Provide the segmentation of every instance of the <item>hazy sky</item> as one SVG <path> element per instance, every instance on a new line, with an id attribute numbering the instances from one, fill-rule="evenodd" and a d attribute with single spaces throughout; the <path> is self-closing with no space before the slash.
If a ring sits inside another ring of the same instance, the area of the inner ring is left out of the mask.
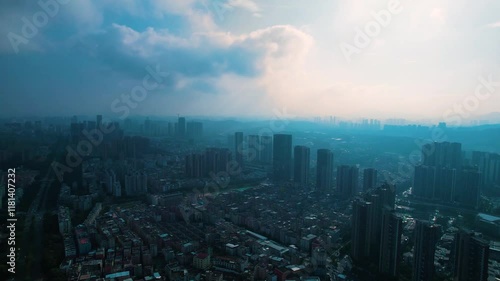
<path id="1" fill-rule="evenodd" d="M 272 116 L 275 110 L 285 111 L 296 116 L 314 116 L 436 118 L 444 119 L 454 114 L 460 114 L 460 105 L 465 104 L 465 114 L 479 115 L 500 110 L 500 0 L 466 0 L 281 0 L 254 1 L 248 0 L 159 0 L 143 1 L 121 0 L 40 0 L 46 7 L 34 1 L 5 0 L 0 3 L 0 33 L 1 115 L 44 115 L 103 114 L 119 117 L 127 110 L 130 114 L 163 115 Z M 125 103 L 133 91 L 140 102 Z M 480 78 L 493 81 L 493 86 L 481 86 Z M 149 73 L 158 68 L 157 81 Z M 144 96 L 144 84 L 149 88 Z"/>

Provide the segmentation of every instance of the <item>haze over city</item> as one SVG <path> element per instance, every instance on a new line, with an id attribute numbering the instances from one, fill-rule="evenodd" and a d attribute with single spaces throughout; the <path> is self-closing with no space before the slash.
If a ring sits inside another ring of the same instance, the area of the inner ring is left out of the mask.
<path id="1" fill-rule="evenodd" d="M 431 281 L 500 281 L 500 0 L 369 0 L 279 1 L 245 0 L 4 0 L 0 4 L 0 143 L 0 274 L 7 281 Z"/>

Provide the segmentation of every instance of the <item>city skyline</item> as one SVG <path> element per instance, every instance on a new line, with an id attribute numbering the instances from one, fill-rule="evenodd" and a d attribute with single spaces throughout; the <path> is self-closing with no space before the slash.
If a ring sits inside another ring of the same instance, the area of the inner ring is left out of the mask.
<path id="1" fill-rule="evenodd" d="M 0 96 L 0 242 L 0 271 L 5 280 L 89 281 L 94 280 L 233 281 L 500 281 L 500 0 L 467 1 L 463 0 L 325 0 L 321 1 L 207 0 L 8 0 L 0 2 L 0 81 L 3 86 Z"/>
<path id="2" fill-rule="evenodd" d="M 83 276 L 124 277 L 166 280 L 182 280 L 195 274 L 209 281 L 211 271 L 240 280 L 338 280 L 441 280 L 485 280 L 498 274 L 500 214 L 500 154 L 482 149 L 488 147 L 498 150 L 498 142 L 487 146 L 488 137 L 481 137 L 485 127 L 458 128 L 450 141 L 423 142 L 418 146 L 418 134 L 428 135 L 430 129 L 452 132 L 443 123 L 435 127 L 395 125 L 382 128 L 376 121 L 339 127 L 290 122 L 285 133 L 275 123 L 235 123 L 237 127 L 229 128 L 225 122 L 193 121 L 190 117 L 179 116 L 174 120 L 127 120 L 111 123 L 100 113 L 91 119 L 79 117 L 0 123 L 0 131 L 6 138 L 0 142 L 0 163 L 7 171 L 0 170 L 0 198 L 7 197 L 8 203 L 0 206 L 12 218 L 18 207 L 25 220 L 16 227 L 21 234 L 20 249 L 7 251 L 8 271 L 13 273 L 18 262 L 20 280 L 32 280 L 44 275 L 51 280 L 81 280 Z M 16 172 L 16 187 L 4 182 Z M 87 269 L 88 261 L 104 266 Z M 263 267 L 262 258 L 272 262 Z M 49 260 L 49 267 L 44 265 L 41 258 Z M 39 235 L 42 229 L 51 235 Z M 490 132 L 499 132 L 493 125 Z"/>

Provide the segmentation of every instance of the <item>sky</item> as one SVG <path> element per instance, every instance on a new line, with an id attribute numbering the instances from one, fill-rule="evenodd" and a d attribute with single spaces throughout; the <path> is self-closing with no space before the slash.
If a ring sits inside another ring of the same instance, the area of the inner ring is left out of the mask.
<path id="1" fill-rule="evenodd" d="M 0 116 L 105 114 L 110 117 L 123 118 L 134 115 L 274 116 L 279 111 L 295 117 L 338 116 L 349 118 L 394 118 L 450 120 L 458 118 L 474 118 L 500 110 L 500 0 L 320 0 L 316 1 L 306 0 L 149 0 L 144 1 L 124 0 L 49 0 L 31 1 L 7 0 L 0 3 L 0 79 L 2 86 L 0 94 Z"/>

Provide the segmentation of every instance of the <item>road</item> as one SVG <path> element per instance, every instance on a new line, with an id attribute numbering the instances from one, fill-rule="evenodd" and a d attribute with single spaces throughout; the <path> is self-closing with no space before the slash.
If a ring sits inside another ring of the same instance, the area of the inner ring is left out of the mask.
<path id="1" fill-rule="evenodd" d="M 478 212 L 477 210 L 464 208 L 459 206 L 447 205 L 437 203 L 421 201 L 413 198 L 411 199 L 407 199 L 408 201 L 409 202 L 399 201 L 395 204 L 399 205 L 413 208 L 416 206 L 423 206 L 436 207 L 437 209 L 448 210 L 452 210 L 460 213 L 476 215 Z"/>
<path id="2" fill-rule="evenodd" d="M 54 178 L 52 167 L 50 165 L 44 178 L 39 182 L 41 183 L 40 188 L 32 202 L 26 214 L 24 223 L 22 246 L 20 250 L 18 263 L 20 268 L 19 275 L 20 275 L 18 280 L 24 280 L 27 278 L 30 280 L 35 280 L 41 277 L 41 268 L 42 246 L 43 222 L 43 218 L 45 211 L 45 206 L 47 191 L 53 182 Z M 34 239 L 33 252 L 34 257 L 31 271 L 31 276 L 26 276 L 27 271 L 26 264 L 26 257 L 30 254 L 28 245 L 30 245 L 32 239 Z M 30 230 L 34 220 L 35 221 L 33 234 Z"/>
<path id="3" fill-rule="evenodd" d="M 41 266 L 44 249 L 42 243 L 44 236 L 44 230 L 43 226 L 46 209 L 46 204 L 48 191 L 53 183 L 55 178 L 52 177 L 45 185 L 39 209 L 35 218 L 35 224 L 34 228 L 35 238 L 34 253 L 35 255 L 33 267 L 32 276 L 35 280 L 42 277 L 41 270 Z"/>

